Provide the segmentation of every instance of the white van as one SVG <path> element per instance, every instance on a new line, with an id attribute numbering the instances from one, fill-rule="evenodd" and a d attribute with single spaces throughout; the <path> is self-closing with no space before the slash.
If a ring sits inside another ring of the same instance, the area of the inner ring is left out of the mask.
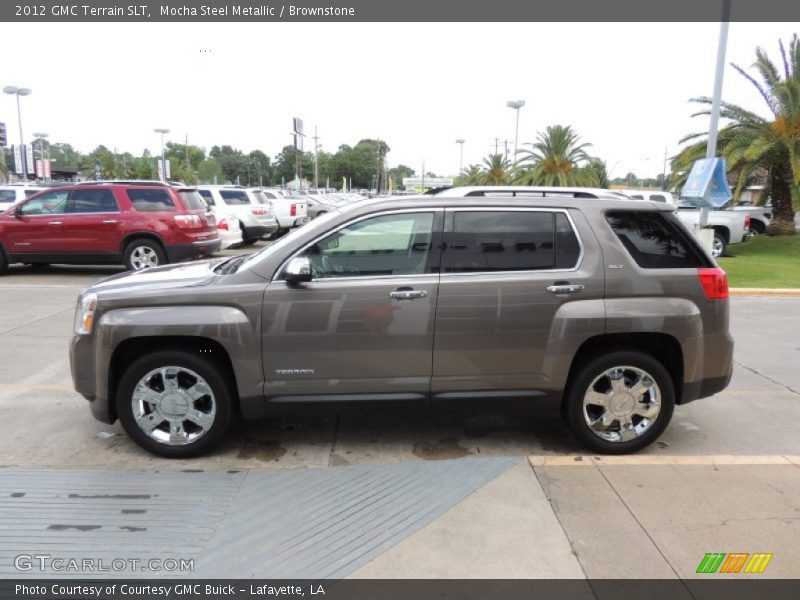
<path id="1" fill-rule="evenodd" d="M 278 223 L 272 211 L 272 206 L 260 203 L 251 191 L 239 186 L 213 185 L 200 185 L 196 188 L 213 212 L 221 217 L 230 214 L 235 215 L 239 220 L 243 238 L 242 245 L 250 245 L 277 232 L 279 228 Z"/>
<path id="2" fill-rule="evenodd" d="M 50 188 L 41 186 L 26 184 L 8 184 L 0 185 L 0 211 L 5 211 L 17 202 L 33 195 L 41 191 Z"/>

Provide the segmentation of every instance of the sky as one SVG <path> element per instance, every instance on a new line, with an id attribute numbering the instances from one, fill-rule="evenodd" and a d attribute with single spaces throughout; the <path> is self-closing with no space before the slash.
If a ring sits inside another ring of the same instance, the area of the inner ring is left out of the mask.
<path id="1" fill-rule="evenodd" d="M 51 142 L 66 142 L 87 153 L 99 144 L 140 155 L 145 148 L 158 155 L 161 141 L 153 128 L 170 128 L 167 140 L 204 146 L 229 144 L 246 152 L 259 148 L 272 157 L 291 142 L 292 117 L 303 118 L 308 136 L 317 127 L 321 149 L 330 152 L 364 138 L 384 139 L 392 149 L 387 158 L 390 167 L 402 164 L 443 175 L 455 175 L 460 167 L 457 139 L 464 138 L 463 165 L 478 163 L 495 149 L 495 137 L 514 146 L 515 114 L 506 101 L 524 99 L 518 126 L 521 149 L 549 125 L 571 125 L 590 146 L 589 153 L 606 161 L 611 178 L 634 172 L 640 177 L 653 177 L 662 172 L 665 152 L 674 155 L 686 133 L 708 130 L 708 117 L 689 118 L 699 108 L 687 101 L 694 96 L 712 95 L 719 23 L 217 23 L 132 23 L 54 24 L 3 24 L 5 54 L 0 71 L 0 84 L 32 88 L 32 95 L 21 98 L 23 129 L 28 143 L 34 132 L 47 132 Z M 730 23 L 726 61 L 750 68 L 759 45 L 779 64 L 778 42 L 800 31 L 800 23 Z M 749 82 L 727 65 L 722 98 L 765 114 L 766 105 Z M 9 144 L 19 143 L 15 97 L 1 94 L 0 121 L 7 123 Z"/>

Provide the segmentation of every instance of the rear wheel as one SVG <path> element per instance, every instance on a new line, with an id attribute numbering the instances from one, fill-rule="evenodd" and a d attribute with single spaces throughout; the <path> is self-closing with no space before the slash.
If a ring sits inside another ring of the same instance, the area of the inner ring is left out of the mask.
<path id="1" fill-rule="evenodd" d="M 140 357 L 126 370 L 120 381 L 116 397 L 117 411 L 124 429 L 133 440 L 143 448 L 162 457 L 173 458 L 185 458 L 197 456 L 206 452 L 218 443 L 230 423 L 232 400 L 230 388 L 218 365 L 193 354 L 179 351 L 162 351 Z"/>
<path id="2" fill-rule="evenodd" d="M 0 274 L 2 274 L 6 272 L 8 267 L 8 262 L 5 253 L 0 248 Z"/>
<path id="3" fill-rule="evenodd" d="M 143 238 L 133 240 L 127 245 L 123 254 L 123 260 L 125 265 L 128 269 L 137 271 L 162 265 L 167 263 L 166 257 L 163 249 L 159 243 L 150 239 Z"/>
<path id="4" fill-rule="evenodd" d="M 715 258 L 725 256 L 727 249 L 727 243 L 724 236 L 720 233 L 715 231 L 712 243 L 711 255 Z"/>
<path id="5" fill-rule="evenodd" d="M 657 439 L 668 425 L 674 409 L 675 395 L 672 379 L 662 364 L 652 356 L 638 351 L 617 351 L 591 358 L 580 367 L 570 384 L 564 400 L 563 414 L 568 425 L 579 440 L 593 451 L 610 454 L 624 454 L 642 449 Z"/>

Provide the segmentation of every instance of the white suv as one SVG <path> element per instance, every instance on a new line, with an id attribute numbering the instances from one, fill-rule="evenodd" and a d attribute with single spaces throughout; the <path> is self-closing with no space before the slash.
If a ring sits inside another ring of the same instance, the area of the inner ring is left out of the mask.
<path id="1" fill-rule="evenodd" d="M 273 234 L 279 229 L 278 223 L 272 211 L 272 207 L 261 203 L 251 191 L 239 186 L 211 185 L 201 185 L 197 187 L 198 191 L 215 213 L 220 215 L 233 214 L 239 219 L 243 240 L 241 245 L 249 245 Z"/>
<path id="2" fill-rule="evenodd" d="M 307 213 L 307 202 L 302 198 L 291 198 L 285 197 L 279 190 L 264 189 L 260 191 L 264 198 L 271 202 L 274 209 L 274 213 L 280 227 L 279 234 L 285 233 L 290 229 L 301 226 L 309 221 Z"/>
<path id="3" fill-rule="evenodd" d="M 0 186 L 0 211 L 5 211 L 18 201 L 25 199 L 41 191 L 50 188 L 41 186 L 25 184 L 6 184 Z"/>

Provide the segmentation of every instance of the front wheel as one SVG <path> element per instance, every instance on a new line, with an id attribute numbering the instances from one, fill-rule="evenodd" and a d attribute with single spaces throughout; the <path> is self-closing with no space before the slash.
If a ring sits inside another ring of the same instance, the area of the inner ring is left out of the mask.
<path id="1" fill-rule="evenodd" d="M 567 424 L 579 440 L 593 451 L 609 454 L 623 454 L 638 451 L 655 441 L 667 427 L 674 409 L 675 395 L 672 379 L 662 364 L 652 356 L 638 351 L 616 351 L 588 360 L 577 372 L 570 384 L 564 400 L 564 414 Z"/>
<path id="2" fill-rule="evenodd" d="M 187 458 L 201 455 L 217 444 L 230 424 L 232 408 L 232 395 L 228 384 L 217 365 L 195 355 L 179 351 L 163 351 L 146 355 L 135 361 L 125 372 L 118 387 L 116 400 L 118 416 L 125 431 L 138 445 L 154 454 L 168 458 Z"/>

